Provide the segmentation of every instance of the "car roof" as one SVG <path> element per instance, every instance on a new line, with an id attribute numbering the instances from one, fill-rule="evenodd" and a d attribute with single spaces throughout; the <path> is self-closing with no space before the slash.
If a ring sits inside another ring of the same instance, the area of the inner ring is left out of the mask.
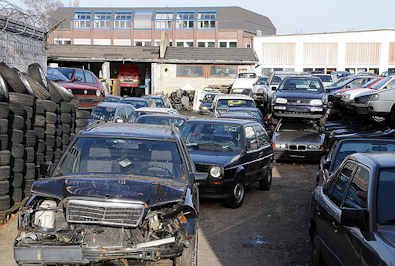
<path id="1" fill-rule="evenodd" d="M 253 115 L 248 113 L 230 112 L 222 112 L 218 114 L 220 118 L 227 118 L 244 119 L 249 119 L 258 120 L 258 118 Z"/>
<path id="2" fill-rule="evenodd" d="M 241 110 L 250 111 L 257 111 L 261 112 L 260 111 L 257 107 L 231 107 L 230 109 L 234 110 L 238 110 L 243 111 Z"/>
<path id="3" fill-rule="evenodd" d="M 381 168 L 395 168 L 395 153 L 357 153 L 350 155 L 349 158 L 364 163 L 362 164 L 371 165 Z"/>
<path id="4" fill-rule="evenodd" d="M 184 123 L 200 123 L 204 122 L 213 123 L 227 124 L 242 125 L 240 126 L 253 123 L 257 123 L 257 122 L 246 120 L 242 120 L 227 118 L 213 118 L 211 117 L 206 119 L 202 118 L 190 119 Z"/>
<path id="5" fill-rule="evenodd" d="M 309 79 L 313 79 L 320 80 L 320 78 L 312 75 L 301 75 L 293 76 L 295 75 L 292 75 L 284 77 L 284 79 L 282 80 L 292 79 L 290 78 L 295 79 L 304 79 L 308 78 Z"/>
<path id="6" fill-rule="evenodd" d="M 253 102 L 253 98 L 250 97 L 245 95 L 239 94 L 220 94 L 215 97 L 217 100 L 222 99 L 230 99 L 247 100 L 252 100 Z"/>
<path id="7" fill-rule="evenodd" d="M 311 75 L 307 72 L 302 72 L 288 71 L 290 72 L 284 71 L 274 71 L 272 75 L 274 76 L 275 75 Z"/>
<path id="8" fill-rule="evenodd" d="M 142 107 L 137 109 L 136 110 L 136 111 L 141 112 L 148 112 L 165 113 L 174 112 L 174 109 L 170 108 L 166 108 L 152 107 Z"/>
<path id="9" fill-rule="evenodd" d="M 156 117 L 173 118 L 179 118 L 187 120 L 187 117 L 186 117 L 182 115 L 177 114 L 161 113 L 153 113 L 151 114 L 147 114 L 139 116 L 136 120 L 136 121 L 143 117 Z"/>
<path id="10" fill-rule="evenodd" d="M 174 133 L 171 127 L 166 126 L 152 125 L 142 124 L 122 123 L 118 123 L 109 122 L 105 123 L 100 123 L 89 126 L 87 128 L 80 131 L 80 136 L 87 136 L 92 137 L 96 136 L 101 137 L 120 137 L 141 138 L 171 140 L 175 140 L 176 138 Z"/>
<path id="11" fill-rule="evenodd" d="M 114 108 L 123 107 L 133 108 L 134 107 L 129 104 L 117 102 L 102 102 L 97 105 L 97 106 L 102 107 L 110 107 Z"/>
<path id="12" fill-rule="evenodd" d="M 147 100 L 143 98 L 137 97 L 126 97 L 121 99 L 126 101 L 127 100 L 131 100 L 142 101 L 147 102 Z"/>
<path id="13" fill-rule="evenodd" d="M 122 97 L 121 96 L 111 95 L 105 95 L 105 98 L 113 98 L 122 99 Z"/>

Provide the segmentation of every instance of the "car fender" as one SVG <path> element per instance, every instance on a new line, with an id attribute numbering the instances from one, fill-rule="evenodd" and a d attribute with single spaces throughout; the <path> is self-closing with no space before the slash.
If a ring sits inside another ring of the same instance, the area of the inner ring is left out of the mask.
<path id="1" fill-rule="evenodd" d="M 245 167 L 243 165 L 239 165 L 236 170 L 234 174 L 234 180 L 236 181 L 242 176 L 245 174 Z"/>

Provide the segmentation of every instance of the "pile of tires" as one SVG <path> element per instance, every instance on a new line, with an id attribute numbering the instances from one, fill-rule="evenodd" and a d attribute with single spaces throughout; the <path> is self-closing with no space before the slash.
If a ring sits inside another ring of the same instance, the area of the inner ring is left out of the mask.
<path id="1" fill-rule="evenodd" d="M 8 210 L 14 204 L 22 201 L 22 199 L 30 195 L 31 188 L 34 180 L 42 177 L 39 170 L 41 166 L 59 161 L 64 151 L 75 133 L 76 109 L 72 102 L 73 98 L 72 94 L 62 87 L 46 79 L 44 73 L 38 64 L 29 65 L 28 73 L 23 73 L 14 68 L 9 68 L 5 63 L 0 63 L 0 211 Z"/>

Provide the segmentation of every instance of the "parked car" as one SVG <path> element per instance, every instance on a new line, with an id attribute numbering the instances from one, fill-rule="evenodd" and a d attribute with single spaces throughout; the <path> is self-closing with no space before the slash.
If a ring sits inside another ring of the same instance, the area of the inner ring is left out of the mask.
<path id="1" fill-rule="evenodd" d="M 379 76 L 383 77 L 392 76 L 390 75 L 395 75 L 395 71 L 385 71 Z"/>
<path id="2" fill-rule="evenodd" d="M 260 123 L 263 127 L 264 125 L 261 120 L 260 120 L 255 116 L 250 113 L 234 112 L 220 112 L 216 113 L 216 115 L 217 118 L 234 119 L 244 120 L 248 120 Z"/>
<path id="3" fill-rule="evenodd" d="M 230 94 L 239 94 L 247 96 L 252 97 L 253 91 L 252 93 L 252 88 L 232 88 L 230 92 Z"/>
<path id="4" fill-rule="evenodd" d="M 395 264 L 394 231 L 395 215 L 393 209 L 393 200 L 395 200 L 395 174 L 394 170 L 395 162 L 395 153 L 370 154 L 358 153 L 347 157 L 338 169 L 326 183 L 318 185 L 313 192 L 311 204 L 311 210 L 310 233 L 312 245 L 312 265 L 391 265 Z"/>
<path id="5" fill-rule="evenodd" d="M 316 122 L 310 120 L 298 119 L 281 119 L 276 128 L 273 135 L 272 140 L 274 151 L 274 160 L 279 161 L 289 160 L 293 161 L 297 160 L 301 161 L 318 162 L 324 151 L 325 136 Z"/>
<path id="6" fill-rule="evenodd" d="M 106 95 L 104 98 L 104 102 L 119 102 L 117 103 L 121 102 L 122 98 L 123 97 L 111 95 Z"/>
<path id="7" fill-rule="evenodd" d="M 199 211 L 197 181 L 207 179 L 207 174 L 196 173 L 179 131 L 168 127 L 119 123 L 101 123 L 80 132 L 68 148 L 60 161 L 50 173 L 51 178 L 35 181 L 31 191 L 32 195 L 19 212 L 18 232 L 14 245 L 14 258 L 18 264 L 79 264 L 102 263 L 106 261 L 129 263 L 155 262 L 164 259 L 173 259 L 175 265 L 196 265 L 197 227 Z"/>
<path id="8" fill-rule="evenodd" d="M 137 118 L 140 116 L 150 114 L 162 114 L 177 115 L 179 114 L 177 110 L 175 109 L 169 108 L 165 108 L 147 107 L 143 107 L 135 110 L 136 118 Z M 132 122 L 134 121 L 130 120 L 128 121 Z"/>
<path id="9" fill-rule="evenodd" d="M 336 82 L 331 85 L 326 87 L 325 90 L 330 96 L 332 96 L 338 91 L 343 89 L 352 88 L 359 88 L 364 84 L 368 82 L 373 79 L 377 78 L 377 76 L 373 74 L 369 75 L 354 75 L 348 76 L 345 78 L 338 81 L 340 82 Z M 329 97 L 330 102 L 331 101 L 331 97 Z"/>
<path id="10" fill-rule="evenodd" d="M 139 86 L 140 82 L 140 76 L 138 72 L 137 65 L 133 64 L 120 64 L 119 69 L 118 77 L 121 95 L 126 96 L 135 96 L 136 92 L 134 90 Z"/>
<path id="11" fill-rule="evenodd" d="M 130 119 L 135 116 L 134 112 L 135 108 L 129 104 L 125 104 L 113 102 L 102 102 L 95 107 L 92 111 L 90 117 L 88 121 L 89 124 L 100 122 L 114 122 L 121 123 L 126 122 Z"/>
<path id="12" fill-rule="evenodd" d="M 231 107 L 233 108 L 229 108 L 225 111 L 219 112 L 222 113 L 222 112 L 229 113 L 234 113 L 232 112 L 240 113 L 244 113 L 249 114 L 255 116 L 258 122 L 262 124 L 264 124 L 264 117 L 262 113 L 258 108 L 254 107 Z"/>
<path id="13" fill-rule="evenodd" d="M 328 74 L 313 74 L 314 77 L 319 77 L 322 82 L 324 86 L 325 87 L 331 85 L 333 82 L 332 75 Z"/>
<path id="14" fill-rule="evenodd" d="M 199 183 L 199 189 L 201 197 L 221 199 L 225 199 L 227 206 L 234 208 L 240 207 L 244 201 L 246 185 L 259 182 L 259 188 L 263 190 L 269 190 L 272 182 L 272 173 L 271 164 L 273 152 L 271 142 L 264 129 L 259 123 L 248 121 L 225 119 L 195 119 L 186 121 L 181 130 L 185 143 L 189 149 L 189 152 L 198 172 L 202 172 L 210 174 L 207 181 Z"/>
<path id="15" fill-rule="evenodd" d="M 332 72 L 331 73 L 332 79 L 336 82 L 338 80 L 346 77 L 351 75 L 351 73 L 346 71 L 334 71 Z"/>
<path id="16" fill-rule="evenodd" d="M 251 97 L 243 95 L 237 94 L 220 94 L 215 97 L 212 104 L 213 112 L 224 111 L 225 111 L 231 108 L 238 107 L 256 107 L 254 100 Z"/>
<path id="17" fill-rule="evenodd" d="M 304 76 L 300 77 L 294 76 L 296 77 L 286 77 L 281 83 L 273 97 L 273 115 L 276 117 L 298 117 L 303 118 L 318 119 L 324 116 L 327 108 L 327 98 L 321 80 L 315 77 L 306 77 Z"/>
<path id="18" fill-rule="evenodd" d="M 255 101 L 257 106 L 258 106 L 262 107 L 265 112 L 269 113 L 271 110 L 272 95 L 272 91 L 269 86 L 268 81 L 269 77 L 260 77 L 255 83 L 253 86 L 252 93 L 252 97 Z"/>
<path id="19" fill-rule="evenodd" d="M 278 71 L 274 71 L 270 76 L 268 80 L 269 86 L 272 90 L 277 90 L 277 88 L 280 84 L 282 80 L 286 77 L 293 76 L 311 76 L 309 73 L 305 72 L 294 72 Z"/>
<path id="20" fill-rule="evenodd" d="M 170 103 L 167 98 L 166 98 L 163 96 L 155 96 L 149 95 L 147 96 L 143 96 L 142 98 L 146 99 L 150 102 L 150 106 L 160 108 L 172 108 Z"/>
<path id="21" fill-rule="evenodd" d="M 135 123 L 147 124 L 156 125 L 164 125 L 169 126 L 173 125 L 179 128 L 184 124 L 187 119 L 185 116 L 172 114 L 145 114 L 147 115 L 142 115 L 138 117 L 135 121 Z"/>
<path id="22" fill-rule="evenodd" d="M 199 107 L 199 113 L 202 114 L 207 114 L 211 112 L 213 110 L 212 105 L 214 99 L 216 95 L 218 95 L 221 93 L 208 93 L 204 95 L 203 99 L 201 99 L 201 103 Z"/>
<path id="23" fill-rule="evenodd" d="M 86 70 L 75 68 L 70 68 L 61 67 L 57 68 L 49 68 L 46 70 L 50 72 L 54 69 L 60 71 L 67 79 L 67 81 L 61 80 L 56 80 L 54 81 L 70 91 L 79 101 L 79 109 L 90 109 L 94 108 L 97 104 L 103 101 L 105 93 L 104 88 L 102 84 L 98 78 L 91 72 Z M 51 79 L 50 77 L 47 78 Z"/>
<path id="24" fill-rule="evenodd" d="M 137 109 L 144 107 L 149 107 L 150 105 L 149 101 L 143 98 L 137 97 L 125 97 L 127 98 L 122 98 L 121 102 L 124 103 L 129 104 L 133 106 Z"/>

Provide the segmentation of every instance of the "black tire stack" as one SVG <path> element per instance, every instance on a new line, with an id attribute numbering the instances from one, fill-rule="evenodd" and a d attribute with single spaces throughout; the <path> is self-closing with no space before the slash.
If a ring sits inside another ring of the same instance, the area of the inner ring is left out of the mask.
<path id="1" fill-rule="evenodd" d="M 85 128 L 88 124 L 88 120 L 90 116 L 90 111 L 86 110 L 77 110 L 76 113 L 76 133 L 78 133 L 81 129 Z"/>
<path id="2" fill-rule="evenodd" d="M 9 186 L 13 179 L 10 179 L 11 173 L 11 153 L 9 144 L 8 133 L 9 104 L 6 102 L 0 102 L 0 211 L 7 210 L 10 206 Z"/>

